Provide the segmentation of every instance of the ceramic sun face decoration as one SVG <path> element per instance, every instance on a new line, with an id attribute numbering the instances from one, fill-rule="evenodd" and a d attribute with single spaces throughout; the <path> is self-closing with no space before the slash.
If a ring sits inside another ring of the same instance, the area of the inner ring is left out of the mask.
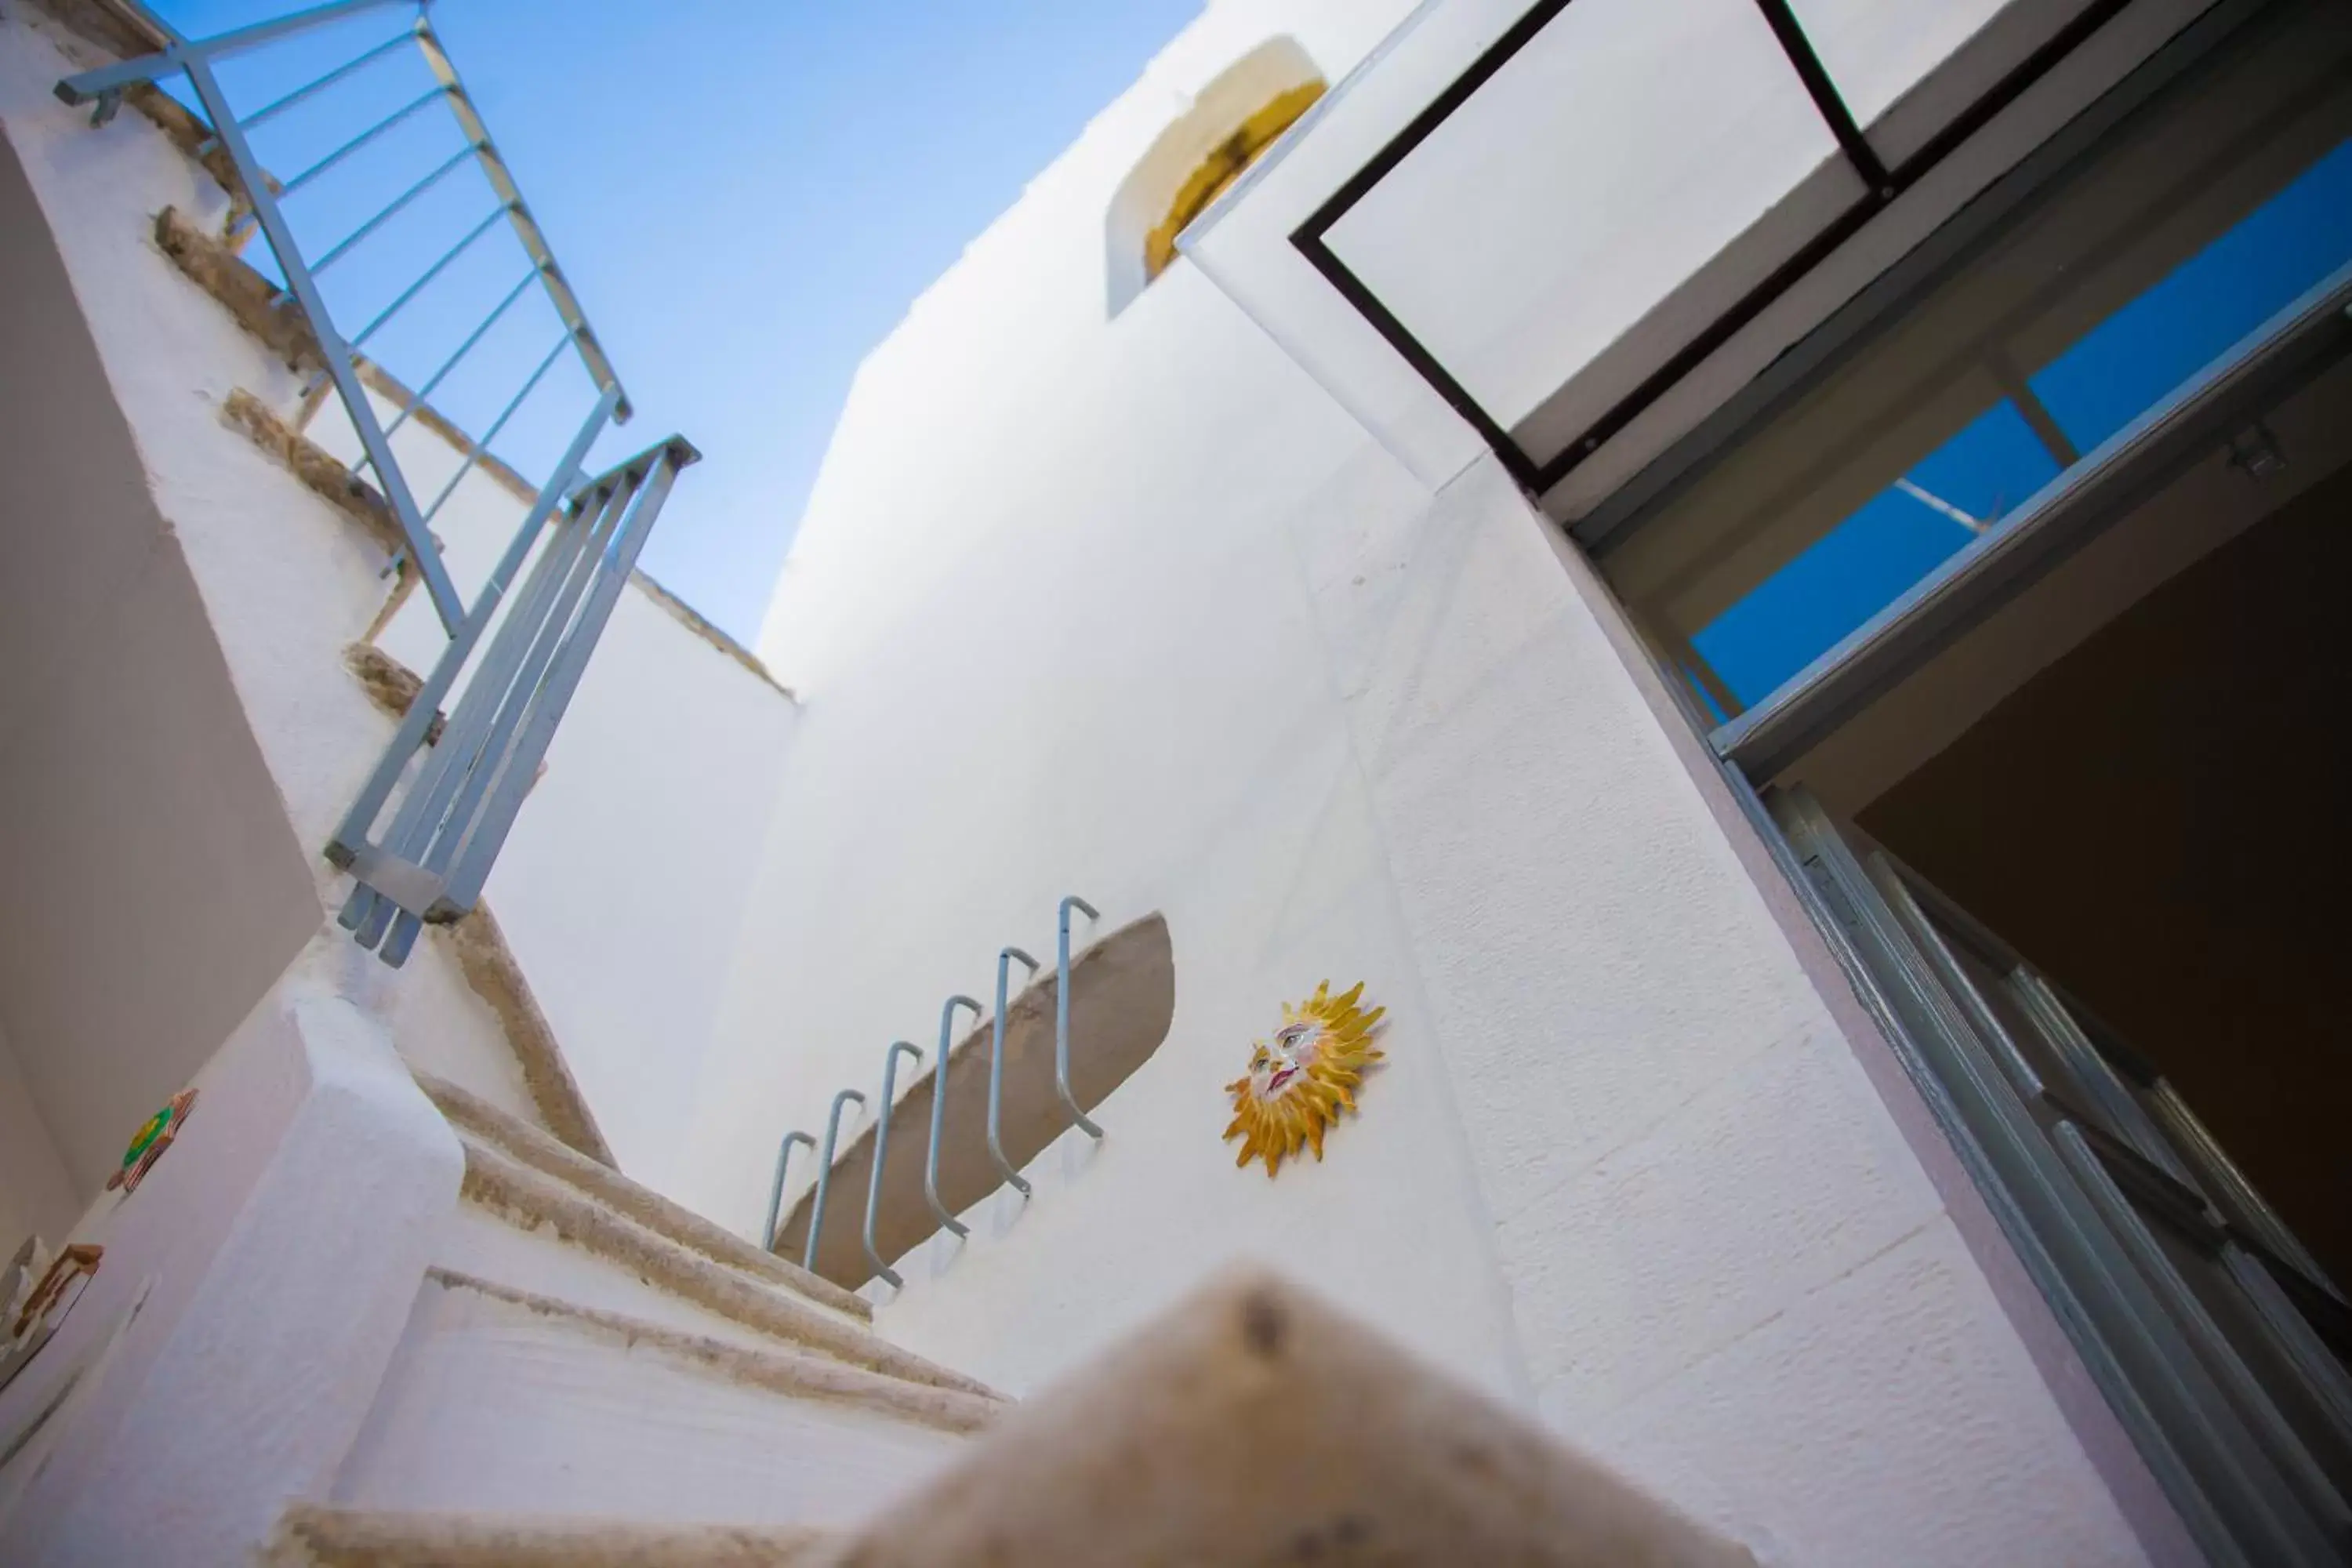
<path id="1" fill-rule="evenodd" d="M 1234 1100 L 1234 1116 L 1223 1137 L 1243 1140 L 1237 1166 L 1263 1158 L 1270 1179 L 1284 1161 L 1308 1147 L 1319 1162 L 1325 1133 L 1344 1110 L 1355 1110 L 1354 1093 L 1366 1066 L 1383 1058 L 1370 1038 L 1385 1008 L 1360 1009 L 1362 983 L 1334 997 L 1326 980 L 1304 1005 L 1284 1005 L 1284 1023 L 1270 1041 L 1256 1042 L 1247 1075 L 1226 1086 Z"/>

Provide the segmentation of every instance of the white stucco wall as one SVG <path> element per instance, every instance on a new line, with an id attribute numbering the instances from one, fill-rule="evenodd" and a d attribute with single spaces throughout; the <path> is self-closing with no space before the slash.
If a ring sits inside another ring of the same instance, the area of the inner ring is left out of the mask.
<path id="1" fill-rule="evenodd" d="M 51 1246 L 69 1229 L 80 1208 L 70 1175 L 5 1032 L 0 1032 L 0 1258 L 12 1257 L 27 1236 L 38 1235 Z"/>
<path id="2" fill-rule="evenodd" d="M 804 701 L 681 1175 L 682 1193 L 746 1233 L 756 1228 L 779 1136 L 820 1122 L 836 1088 L 875 1089 L 892 1037 L 931 1047 L 946 994 L 988 994 L 999 944 L 1049 952 L 1056 899 L 1082 892 L 1113 922 L 1163 910 L 1175 946 L 1177 1010 L 1169 1042 L 1101 1108 L 1103 1146 L 1073 1132 L 1032 1165 L 1033 1202 L 1002 1190 L 972 1213 L 970 1242 L 936 1237 L 901 1265 L 908 1288 L 878 1309 L 886 1332 L 1018 1392 L 1035 1386 L 1234 1254 L 1282 1265 L 1784 1563 L 2139 1562 L 2142 1552 L 1927 1173 L 1676 742 L 1602 590 L 1489 459 L 1432 485 L 1400 464 L 1197 268 L 1182 262 L 1106 323 L 1100 225 L 1122 177 L 1196 86 L 1274 33 L 1296 36 L 1335 80 L 1403 9 L 1231 1 L 1213 7 L 918 303 L 859 374 L 769 616 L 761 651 Z M 1318 1166 L 1234 1172 L 1221 1089 L 1279 1007 L 1328 976 L 1391 1007 L 1391 1060 Z"/>

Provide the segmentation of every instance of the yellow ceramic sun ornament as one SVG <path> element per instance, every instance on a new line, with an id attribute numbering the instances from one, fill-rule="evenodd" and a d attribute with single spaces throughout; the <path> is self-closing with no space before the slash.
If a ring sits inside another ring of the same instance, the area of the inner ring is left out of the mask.
<path id="1" fill-rule="evenodd" d="M 1238 1167 L 1262 1157 L 1271 1179 L 1282 1163 L 1307 1147 L 1321 1160 L 1324 1135 L 1344 1110 L 1355 1110 L 1354 1093 L 1366 1066 L 1383 1058 L 1370 1039 L 1385 1008 L 1360 1009 L 1362 983 L 1334 997 L 1326 980 L 1303 1005 L 1284 1005 L 1284 1023 L 1270 1042 L 1256 1042 L 1247 1075 L 1225 1087 L 1233 1096 L 1235 1114 L 1223 1137 L 1243 1141 Z"/>

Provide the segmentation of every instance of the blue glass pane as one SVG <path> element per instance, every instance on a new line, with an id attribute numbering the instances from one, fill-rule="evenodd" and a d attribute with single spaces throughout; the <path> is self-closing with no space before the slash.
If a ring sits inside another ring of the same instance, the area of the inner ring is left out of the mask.
<path id="1" fill-rule="evenodd" d="M 1693 644 L 1744 705 L 1752 705 L 1804 668 L 1976 537 L 1978 531 L 1899 485 L 1876 496 L 1693 637 Z M 2057 466 L 2012 405 L 2005 401 L 1986 411 L 1906 476 L 1910 484 L 1984 524 L 2011 510 L 2058 473 Z"/>
<path id="2" fill-rule="evenodd" d="M 2031 384 L 2077 447 L 2087 452 L 2112 436 L 2235 342 L 2352 258 L 2352 141 L 2338 146 L 2233 227 L 2105 321 L 2031 379 Z"/>

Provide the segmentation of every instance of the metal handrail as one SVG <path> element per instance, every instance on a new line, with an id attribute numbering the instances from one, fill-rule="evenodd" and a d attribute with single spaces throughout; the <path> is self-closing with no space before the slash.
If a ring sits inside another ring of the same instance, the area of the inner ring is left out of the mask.
<path id="1" fill-rule="evenodd" d="M 804 1131 L 793 1130 L 785 1135 L 779 1151 L 766 1218 L 761 1233 L 763 1248 L 772 1254 L 775 1250 L 782 1201 L 790 1153 L 795 1144 L 806 1145 L 814 1152 L 817 1147 L 815 1138 Z"/>
<path id="2" fill-rule="evenodd" d="M 828 1114 L 827 1126 L 810 1222 L 803 1247 L 803 1268 L 814 1273 L 816 1268 L 816 1259 L 833 1173 L 842 1110 L 849 1102 L 864 1106 L 865 1095 L 856 1089 L 844 1089 L 835 1096 Z"/>
<path id="3" fill-rule="evenodd" d="M 890 1121 L 895 1110 L 895 1074 L 898 1060 L 902 1051 L 920 1064 L 923 1053 L 908 1041 L 894 1041 L 886 1057 L 886 1065 L 878 1105 L 876 1141 L 862 1237 L 866 1255 L 881 1277 L 895 1289 L 903 1289 L 902 1278 L 887 1265 L 878 1249 L 874 1232 L 882 1189 Z"/>
<path id="4" fill-rule="evenodd" d="M 982 1011 L 978 1002 L 961 994 L 950 997 L 942 1006 L 940 1028 L 940 1042 L 934 1068 L 933 1095 L 924 1184 L 928 1205 L 945 1227 L 959 1237 L 968 1236 L 969 1230 L 941 1201 L 938 1185 L 938 1169 L 943 1133 L 945 1096 L 950 1062 L 953 1016 L 959 1006 L 970 1009 L 977 1022 Z"/>
<path id="5" fill-rule="evenodd" d="M 1007 1182 L 1027 1197 L 1034 1190 L 1003 1152 L 1001 1139 L 1002 1092 L 1008 1001 L 1009 966 L 1014 960 L 1025 964 L 1033 975 L 1042 968 L 1038 961 L 1018 947 L 1009 945 L 1001 950 L 997 963 L 994 1017 L 987 1110 L 986 1142 L 991 1157 Z"/>
<path id="6" fill-rule="evenodd" d="M 446 923 L 472 909 L 677 472 L 699 458 L 691 445 L 673 437 L 587 483 L 568 502 L 557 503 L 581 453 L 577 443 L 559 482 L 546 487 L 481 596 L 409 709 L 393 742 L 327 847 L 330 858 L 359 880 L 338 920 L 390 965 L 404 963 L 424 922 Z M 449 691 L 513 577 L 543 531 L 548 540 L 436 742 L 425 748 L 436 705 Z M 426 752 L 388 827 L 378 837 L 373 826 L 417 751 Z"/>
<path id="7" fill-rule="evenodd" d="M 1083 911 L 1089 921 L 1099 920 L 1099 911 L 1083 898 L 1074 894 L 1062 899 L 1058 911 L 1055 1038 L 1055 1083 L 1057 1093 L 1076 1125 L 1097 1142 L 1105 1136 L 1103 1129 L 1089 1118 L 1078 1103 L 1072 1088 L 1070 1075 L 1071 912 L 1074 908 Z"/>

